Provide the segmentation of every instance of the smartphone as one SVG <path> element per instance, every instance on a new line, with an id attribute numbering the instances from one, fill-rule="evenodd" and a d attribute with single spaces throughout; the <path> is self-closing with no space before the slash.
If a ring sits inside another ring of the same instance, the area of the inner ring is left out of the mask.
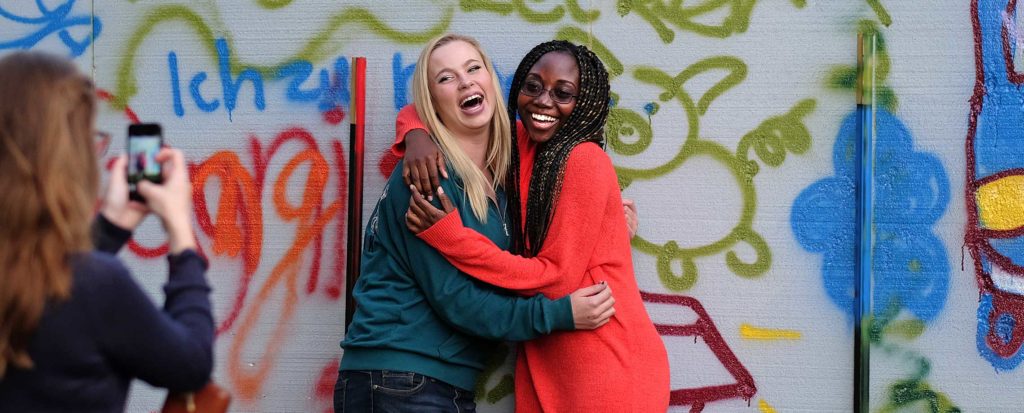
<path id="1" fill-rule="evenodd" d="M 127 144 L 128 164 L 127 179 L 129 186 L 129 198 L 133 200 L 144 202 L 143 198 L 137 191 L 136 184 L 143 180 L 158 183 L 162 183 L 162 172 L 160 163 L 156 161 L 156 155 L 163 146 L 162 127 L 158 124 L 149 123 L 129 125 L 128 130 Z"/>

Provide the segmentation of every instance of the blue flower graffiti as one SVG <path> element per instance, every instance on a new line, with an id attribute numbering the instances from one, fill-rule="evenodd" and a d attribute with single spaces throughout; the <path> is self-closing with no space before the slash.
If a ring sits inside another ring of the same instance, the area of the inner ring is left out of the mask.
<path id="1" fill-rule="evenodd" d="M 942 310 L 947 296 L 949 280 L 949 266 L 945 248 L 932 229 L 945 210 L 950 198 L 948 178 L 942 164 L 933 154 L 914 151 L 912 137 L 901 121 L 884 109 L 878 109 L 876 116 L 875 168 L 874 172 L 872 265 L 873 281 L 872 299 L 875 312 L 905 309 L 922 321 L 929 322 Z M 799 243 L 809 251 L 822 254 L 824 286 L 831 300 L 852 318 L 856 229 L 854 225 L 855 203 L 855 154 L 857 117 L 854 111 L 842 122 L 833 150 L 834 176 L 819 180 L 804 190 L 796 199 L 791 214 L 791 226 Z"/>

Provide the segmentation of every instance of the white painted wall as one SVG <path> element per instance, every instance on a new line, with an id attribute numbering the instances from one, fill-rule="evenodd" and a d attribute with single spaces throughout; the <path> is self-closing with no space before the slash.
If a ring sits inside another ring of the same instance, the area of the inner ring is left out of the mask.
<path id="1" fill-rule="evenodd" d="M 391 141 L 397 100 L 412 98 L 403 74 L 431 34 L 449 30 L 478 37 L 503 76 L 510 77 L 523 54 L 536 44 L 558 36 L 604 48 L 622 64 L 611 82 L 620 119 L 635 119 L 652 130 L 648 147 L 609 146 L 622 179 L 633 178 L 623 194 L 638 201 L 642 219 L 633 254 L 639 286 L 646 292 L 696 298 L 756 387 L 750 401 L 710 391 L 705 411 L 849 412 L 853 393 L 853 317 L 844 306 L 852 277 L 853 192 L 836 177 L 834 146 L 855 106 L 853 91 L 829 87 L 829 74 L 855 63 L 857 22 L 870 21 L 880 32 L 890 67 L 878 86 L 887 86 L 899 100 L 878 118 L 876 177 L 874 262 L 892 265 L 875 268 L 875 300 L 898 299 L 897 314 L 871 350 L 871 408 L 880 411 L 906 401 L 913 411 L 931 411 L 926 402 L 901 400 L 891 391 L 907 379 L 936 393 L 935 399 L 970 412 L 1021 411 L 1022 372 L 1013 362 L 984 354 L 984 335 L 979 333 L 979 283 L 965 238 L 969 213 L 965 208 L 966 150 L 971 95 L 975 85 L 973 13 L 968 1 L 692 1 L 674 10 L 653 1 L 369 1 L 124 2 L 44 1 L 48 8 L 70 7 L 34 23 L 17 20 L 44 15 L 33 2 L 5 2 L 0 9 L 0 53 L 17 48 L 41 49 L 71 57 L 115 98 L 101 108 L 100 127 L 116 133 L 115 149 L 124 146 L 125 104 L 142 120 L 163 123 L 167 143 L 182 148 L 200 169 L 237 156 L 238 168 L 195 185 L 213 222 L 200 233 L 200 244 L 210 259 L 216 316 L 223 330 L 218 337 L 216 380 L 235 391 L 234 411 L 329 411 L 343 322 L 344 198 L 348 145 L 347 61 L 354 56 L 368 57 L 365 218 L 384 181 L 379 165 Z M 344 86 L 333 100 L 323 93 L 306 101 L 288 96 L 289 80 L 262 73 L 263 108 L 257 108 L 253 82 L 244 82 L 229 114 L 218 59 L 239 67 L 272 68 L 297 61 L 309 62 L 314 73 L 300 88 L 315 89 L 321 69 Z M 674 389 L 697 389 L 736 381 L 704 339 L 666 336 Z M 314 233 L 323 237 L 309 244 L 297 239 L 304 221 L 286 217 L 273 195 L 279 192 L 294 206 L 308 196 L 322 212 L 338 201 L 342 209 Z M 781 128 L 789 147 L 780 163 L 772 165 L 752 149 L 740 151 L 760 126 Z M 127 251 L 122 254 L 143 285 L 160 301 L 164 261 Z M 232 191 L 256 173 L 258 158 L 267 165 L 261 190 L 256 197 L 231 219 Z M 1021 101 L 990 101 L 1002 111 L 982 116 L 1002 136 L 1012 136 Z M 698 314 L 685 306 L 651 303 L 648 308 L 656 324 L 692 324 Z M 308 148 L 328 177 L 324 189 L 307 187 L 310 163 L 302 163 L 289 178 L 286 167 Z M 141 383 L 133 389 L 130 411 L 154 411 L 164 394 Z M 688 69 L 695 72 L 675 95 L 646 80 L 653 71 L 675 76 Z M 267 159 L 273 139 L 288 131 L 312 136 L 313 146 L 291 139 Z M 162 234 L 153 219 L 136 234 L 139 245 L 156 246 Z M 480 395 L 481 412 L 512 411 L 512 396 L 493 402 Z M 346 117 L 338 125 L 327 121 L 320 101 L 336 103 Z M 213 108 L 201 109 L 189 87 L 200 72 L 199 93 Z M 663 258 L 668 267 L 658 270 L 659 250 L 670 242 L 679 247 Z M 732 251 L 742 263 L 761 263 L 745 269 L 726 264 Z M 512 358 L 486 385 L 494 390 Z M 691 260 L 697 272 L 682 278 L 683 262 Z M 1006 9 L 1005 3 L 981 0 L 981 7 Z M 635 127 L 622 138 L 625 143 L 638 142 Z M 229 51 L 218 55 L 215 40 L 224 39 Z M 800 107 L 804 112 L 790 119 L 774 119 Z M 739 173 L 753 165 L 759 171 L 749 179 Z M 671 411 L 690 411 L 691 405 L 677 405 Z M 337 141 L 346 161 L 334 156 Z M 900 335 L 897 324 L 917 333 Z M 1000 202 L 1021 202 L 1007 193 Z M 893 139 L 910 136 L 898 149 Z M 1011 139 L 1000 144 L 1024 148 Z M 878 316 L 887 303 L 875 303 Z M 259 237 L 243 228 L 261 229 Z"/>

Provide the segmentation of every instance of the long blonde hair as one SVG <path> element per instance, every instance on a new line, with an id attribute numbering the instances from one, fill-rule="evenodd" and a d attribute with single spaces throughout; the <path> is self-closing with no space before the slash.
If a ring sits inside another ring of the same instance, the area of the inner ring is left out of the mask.
<path id="1" fill-rule="evenodd" d="M 427 127 L 438 143 L 447 160 L 463 182 L 464 188 L 475 216 L 482 222 L 486 223 L 488 206 L 487 189 L 489 184 L 494 191 L 503 183 L 508 170 L 512 148 L 509 137 L 511 133 L 509 119 L 500 112 L 506 107 L 492 62 L 475 39 L 467 36 L 454 34 L 445 34 L 430 41 L 421 52 L 413 76 L 413 92 L 415 105 L 419 118 Z M 490 128 L 491 138 L 488 144 L 485 166 L 493 173 L 493 180 L 489 183 L 484 174 L 461 148 L 452 133 L 441 121 L 436 112 L 429 89 L 428 62 L 433 51 L 442 46 L 456 41 L 461 41 L 472 45 L 480 55 L 486 68 L 490 74 L 495 93 L 489 93 L 490 103 L 494 109 Z"/>
<path id="2" fill-rule="evenodd" d="M 92 82 L 68 60 L 36 52 L 18 52 L 0 59 L 0 198 L 0 336 L 0 378 L 10 365 L 25 369 L 33 366 L 27 347 L 48 301 L 68 299 L 72 284 L 70 262 L 73 253 L 90 250 L 89 227 L 97 193 L 98 170 L 93 137 L 95 102 Z"/>

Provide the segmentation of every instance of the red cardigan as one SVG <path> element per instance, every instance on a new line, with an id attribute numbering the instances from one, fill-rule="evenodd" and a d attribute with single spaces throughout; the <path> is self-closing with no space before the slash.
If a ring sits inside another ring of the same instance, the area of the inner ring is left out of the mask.
<path id="1" fill-rule="evenodd" d="M 628 233 L 615 171 L 609 158 L 597 144 L 585 143 L 572 150 L 567 161 L 563 182 L 547 237 L 536 257 L 525 258 L 500 249 L 484 236 L 463 226 L 457 214 L 450 214 L 418 236 L 436 249 L 460 270 L 482 281 L 526 295 L 541 293 L 549 297 L 559 297 L 601 281 L 608 281 L 616 301 L 616 314 L 608 324 L 594 331 L 561 332 L 523 343 L 516 365 L 516 411 L 521 412 L 662 412 L 667 410 L 670 392 L 668 359 L 664 345 L 645 309 L 634 277 Z M 536 146 L 519 124 L 518 147 L 520 155 L 520 190 L 524 217 Z M 412 129 L 423 128 L 410 105 L 399 113 L 398 138 Z"/>

